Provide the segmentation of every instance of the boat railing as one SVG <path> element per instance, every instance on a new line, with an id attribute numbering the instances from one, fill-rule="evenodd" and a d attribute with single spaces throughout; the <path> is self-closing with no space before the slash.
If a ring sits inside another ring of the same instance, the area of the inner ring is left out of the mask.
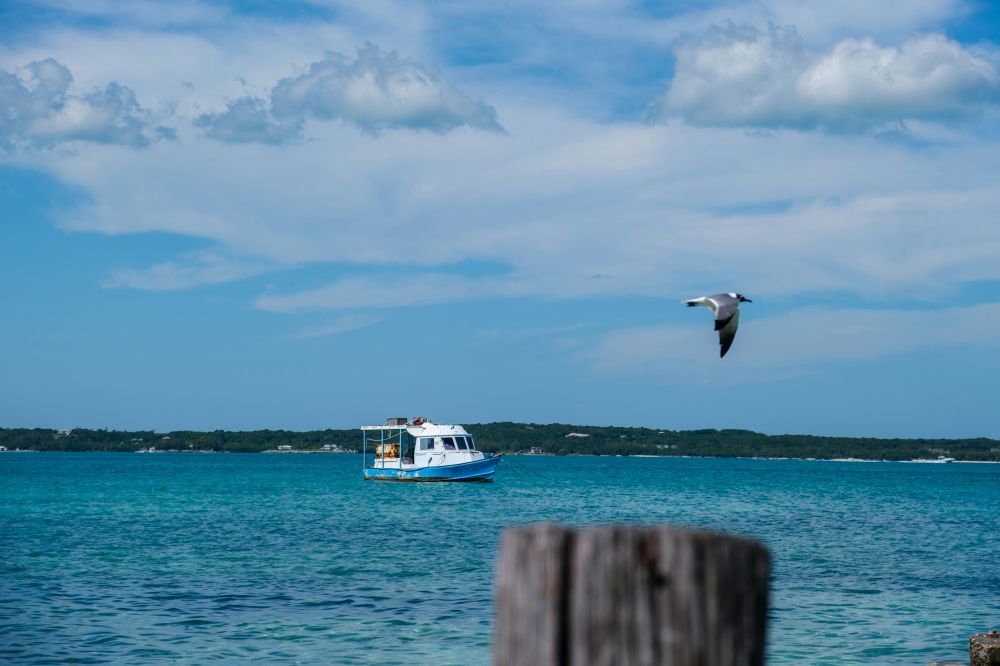
<path id="1" fill-rule="evenodd" d="M 381 461 L 381 468 L 385 468 L 387 462 L 396 462 L 397 468 L 402 469 L 405 450 L 404 443 L 406 434 L 406 424 L 398 425 L 394 424 L 382 426 L 365 426 L 361 428 L 363 435 L 363 459 L 365 468 L 375 468 L 377 463 Z M 370 442 L 374 453 L 374 458 L 371 465 L 368 464 L 368 448 Z"/>

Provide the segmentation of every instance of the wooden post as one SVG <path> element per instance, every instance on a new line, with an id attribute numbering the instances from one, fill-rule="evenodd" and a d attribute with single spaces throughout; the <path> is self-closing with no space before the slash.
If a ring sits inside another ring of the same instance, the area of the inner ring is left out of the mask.
<path id="1" fill-rule="evenodd" d="M 508 529 L 504 535 L 498 571 L 494 666 L 751 666 L 763 664 L 767 607 L 769 554 L 761 544 L 735 537 L 668 526 L 648 528 L 615 526 L 585 528 L 575 531 L 546 523 Z"/>
<path id="2" fill-rule="evenodd" d="M 970 639 L 970 666 L 1000 666 L 1000 635 L 995 629 L 988 633 L 973 635 Z"/>

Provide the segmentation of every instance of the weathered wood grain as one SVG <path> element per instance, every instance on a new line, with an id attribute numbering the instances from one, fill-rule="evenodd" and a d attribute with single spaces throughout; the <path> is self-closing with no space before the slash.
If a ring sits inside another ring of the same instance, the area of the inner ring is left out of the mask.
<path id="1" fill-rule="evenodd" d="M 576 532 L 549 524 L 512 528 L 505 533 L 497 584 L 497 610 L 494 661 L 495 666 L 649 666 L 661 664 L 683 666 L 749 666 L 763 664 L 767 605 L 769 556 L 767 550 L 757 543 L 730 536 L 666 526 L 648 528 L 617 526 L 584 528 Z"/>
<path id="2" fill-rule="evenodd" d="M 504 533 L 501 558 L 497 573 L 494 660 L 496 664 L 531 664 L 540 666 L 563 663 L 565 625 L 566 559 L 573 534 L 555 525 L 541 524 L 522 528 L 509 529 Z"/>
<path id="3" fill-rule="evenodd" d="M 970 639 L 970 666 L 1000 666 L 1000 634 L 995 630 L 990 631 L 992 632 L 974 635 Z"/>

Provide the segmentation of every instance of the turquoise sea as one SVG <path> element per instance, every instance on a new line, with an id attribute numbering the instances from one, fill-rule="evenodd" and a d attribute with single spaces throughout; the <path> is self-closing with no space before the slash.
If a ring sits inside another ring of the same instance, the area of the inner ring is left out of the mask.
<path id="1" fill-rule="evenodd" d="M 778 460 L 517 456 L 503 463 L 494 484 L 399 484 L 361 481 L 360 455 L 114 454 L 0 453 L 0 663 L 64 663 L 247 662 L 361 664 L 488 664 L 491 653 L 493 570 L 501 529 L 510 524 L 547 520 L 573 524 L 666 521 L 753 536 L 771 547 L 774 558 L 768 664 L 915 664 L 966 657 L 968 635 L 1000 625 L 1000 465 L 818 462 Z"/>

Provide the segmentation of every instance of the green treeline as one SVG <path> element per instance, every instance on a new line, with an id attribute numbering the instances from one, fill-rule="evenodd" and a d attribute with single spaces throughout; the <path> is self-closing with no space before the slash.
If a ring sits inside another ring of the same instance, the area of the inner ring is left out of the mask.
<path id="1" fill-rule="evenodd" d="M 356 449 L 361 439 L 357 430 L 332 430 L 301 432 L 278 430 L 244 431 L 179 431 L 171 432 L 95 430 L 78 428 L 68 432 L 45 429 L 0 429 L 0 444 L 12 451 L 16 448 L 43 451 L 92 451 L 129 452 L 151 447 L 161 450 L 255 452 L 275 449 L 280 445 L 289 445 L 294 449 L 317 450 L 328 444 Z"/>
<path id="2" fill-rule="evenodd" d="M 727 457 L 856 458 L 895 460 L 948 456 L 961 460 L 1000 460 L 1000 441 L 986 438 L 968 439 L 894 439 L 826 437 L 803 435 L 766 435 L 746 430 L 713 430 L 677 431 L 645 428 L 578 426 L 563 424 L 526 424 L 502 422 L 467 425 L 481 450 L 496 452 L 528 452 L 533 449 L 552 454 L 703 456 Z M 103 451 L 128 452 L 153 446 L 158 450 L 259 452 L 287 445 L 296 450 L 320 450 L 325 444 L 360 450 L 361 434 L 357 429 L 308 431 L 267 430 L 236 432 L 218 430 L 210 432 L 184 431 L 168 432 L 75 429 L 69 432 L 46 429 L 0 429 L 0 444 L 11 450 L 19 448 L 41 451 Z"/>
<path id="3" fill-rule="evenodd" d="M 507 423 L 493 423 L 467 427 L 476 437 L 477 445 L 487 450 L 529 450 L 534 446 L 546 453 L 624 455 L 630 454 L 735 457 L 848 458 L 899 460 L 932 458 L 943 455 L 961 460 L 1000 460 L 1000 441 L 985 438 L 969 439 L 895 439 L 828 437 L 804 435 L 767 435 L 745 430 L 713 430 L 675 431 L 663 429 L 577 426 L 562 424 L 543 425 Z"/>

